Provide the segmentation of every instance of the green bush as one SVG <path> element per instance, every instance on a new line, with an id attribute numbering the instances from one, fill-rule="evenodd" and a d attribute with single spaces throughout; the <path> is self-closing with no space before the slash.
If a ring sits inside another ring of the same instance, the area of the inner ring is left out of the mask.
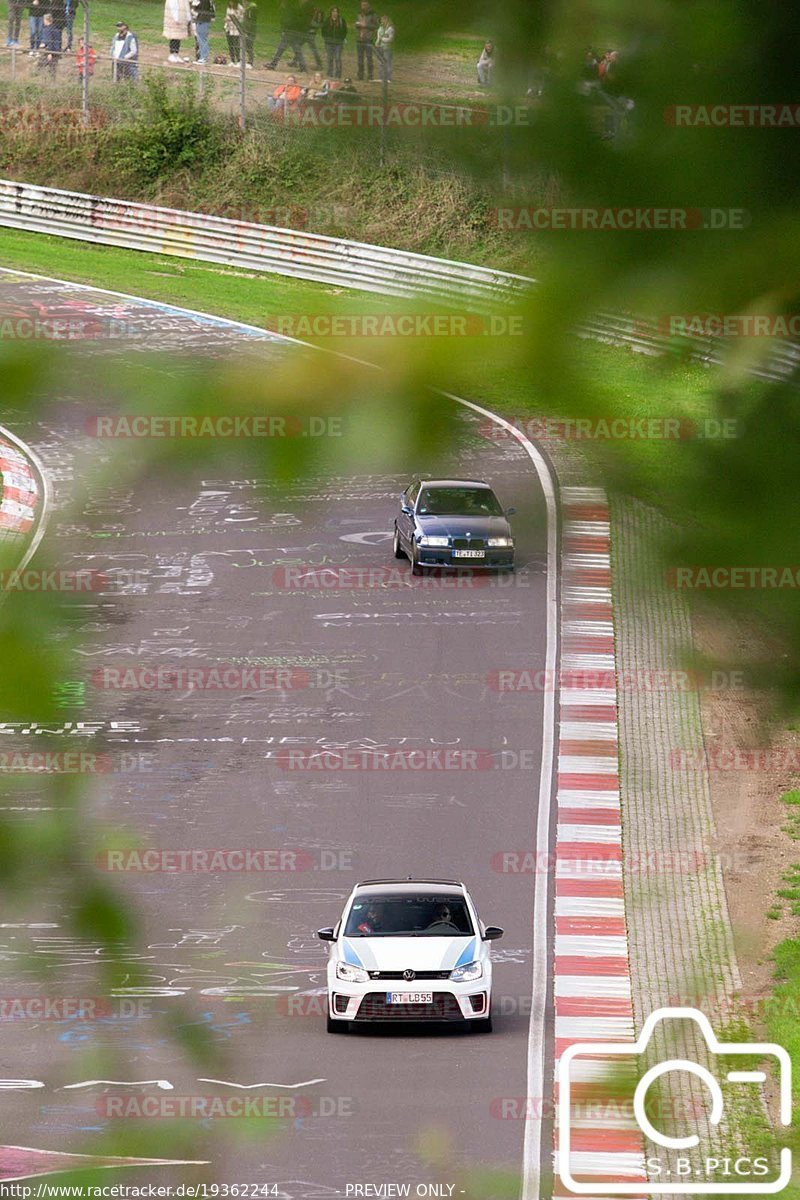
<path id="1" fill-rule="evenodd" d="M 179 88 L 170 88 L 162 76 L 149 76 L 144 81 L 139 105 L 129 114 L 129 118 L 115 130 L 111 151 L 115 166 L 125 175 L 135 172 L 139 178 L 152 182 L 165 178 L 182 169 L 204 169 L 220 160 L 226 130 L 224 121 L 212 112 L 208 95 L 199 97 L 194 79 L 186 79 Z M 231 127 L 229 136 L 236 137 L 235 130 Z"/>

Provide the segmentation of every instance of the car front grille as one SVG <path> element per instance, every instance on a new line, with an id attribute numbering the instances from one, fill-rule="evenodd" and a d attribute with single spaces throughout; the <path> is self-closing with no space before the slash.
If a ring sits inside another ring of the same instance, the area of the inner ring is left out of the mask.
<path id="1" fill-rule="evenodd" d="M 432 1021 L 455 1021 L 464 1019 L 458 1001 L 451 993 L 434 993 L 432 1004 L 411 1004 L 393 1005 L 387 1004 L 385 992 L 371 992 L 363 997 L 355 1020 L 360 1021 L 395 1021 L 399 1020 Z"/>
<path id="2" fill-rule="evenodd" d="M 485 540 L 480 538 L 476 538 L 454 537 L 452 541 L 452 547 L 455 549 L 477 549 L 475 550 L 485 549 Z"/>
<path id="3" fill-rule="evenodd" d="M 421 980 L 444 980 L 449 978 L 450 970 L 432 970 L 430 971 L 415 971 L 413 980 L 404 982 L 412 983 Z M 370 979 L 400 981 L 405 979 L 403 971 L 369 971 Z"/>

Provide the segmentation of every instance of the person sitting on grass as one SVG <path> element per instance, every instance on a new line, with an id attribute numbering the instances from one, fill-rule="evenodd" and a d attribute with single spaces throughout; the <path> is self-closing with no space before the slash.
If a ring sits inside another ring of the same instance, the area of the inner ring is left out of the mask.
<path id="1" fill-rule="evenodd" d="M 298 83 L 296 76 L 290 74 L 284 84 L 278 85 L 273 91 L 272 95 L 268 100 L 269 111 L 287 113 L 297 104 L 301 97 L 303 89 Z"/>
<path id="2" fill-rule="evenodd" d="M 320 71 L 316 71 L 311 78 L 305 90 L 306 98 L 311 101 L 323 101 L 327 99 L 330 93 L 330 82 L 324 77 Z"/>

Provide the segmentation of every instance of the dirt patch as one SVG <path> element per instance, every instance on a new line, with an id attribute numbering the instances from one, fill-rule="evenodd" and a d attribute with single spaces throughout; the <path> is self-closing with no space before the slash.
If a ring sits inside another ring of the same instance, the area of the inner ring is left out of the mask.
<path id="1" fill-rule="evenodd" d="M 743 987 L 741 999 L 757 1030 L 761 1024 L 758 1004 L 771 994 L 773 985 L 772 951 L 779 940 L 797 934 L 797 918 L 792 916 L 789 905 L 775 898 L 790 864 L 800 861 L 800 845 L 784 831 L 791 816 L 780 796 L 800 783 L 800 773 L 790 765 L 765 765 L 761 760 L 766 748 L 780 758 L 800 760 L 800 736 L 794 731 L 770 727 L 765 719 L 765 698 L 733 687 L 728 690 L 705 690 L 701 696 L 703 737 L 708 755 L 741 750 L 745 763 L 736 769 L 711 770 L 709 778 L 719 852 Z M 714 661 L 735 661 L 743 633 L 715 619 L 693 617 L 694 640 L 699 651 Z M 780 916 L 772 920 L 766 913 L 776 905 L 782 910 Z M 746 642 L 752 644 L 750 630 Z"/>

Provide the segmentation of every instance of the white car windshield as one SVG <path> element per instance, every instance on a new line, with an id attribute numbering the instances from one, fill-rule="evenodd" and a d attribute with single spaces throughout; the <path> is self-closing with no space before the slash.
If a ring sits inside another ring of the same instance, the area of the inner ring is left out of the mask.
<path id="1" fill-rule="evenodd" d="M 351 907 L 344 934 L 349 937 L 373 936 L 377 937 L 472 936 L 475 931 L 463 895 L 435 894 L 416 892 L 399 895 L 373 894 L 359 894 Z"/>

